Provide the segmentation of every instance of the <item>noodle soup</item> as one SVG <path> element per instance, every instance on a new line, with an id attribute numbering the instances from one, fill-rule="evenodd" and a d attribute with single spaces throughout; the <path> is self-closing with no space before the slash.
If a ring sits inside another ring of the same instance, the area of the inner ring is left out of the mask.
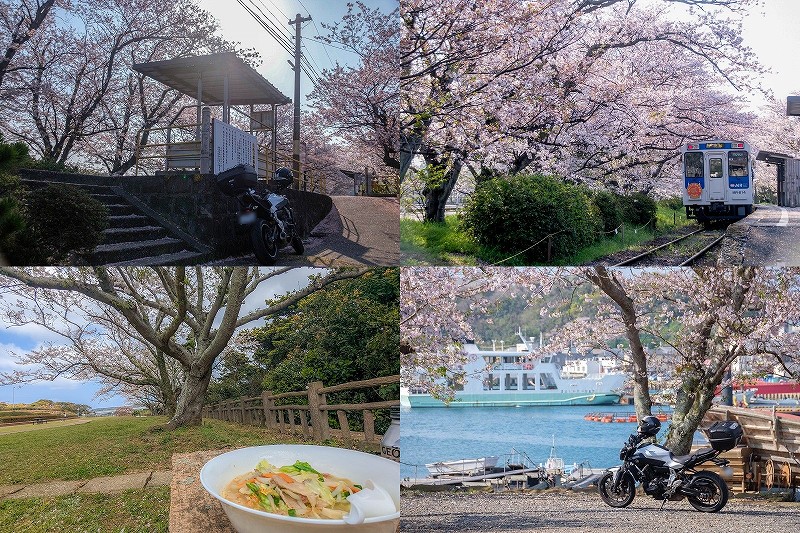
<path id="1" fill-rule="evenodd" d="M 362 486 L 354 483 L 348 479 L 317 471 L 307 462 L 297 461 L 292 465 L 277 467 L 265 460 L 261 460 L 254 470 L 238 476 L 225 486 L 220 495 L 234 503 L 253 509 L 286 516 L 322 519 L 342 519 L 350 510 L 350 504 L 347 500 L 348 496 L 362 490 Z"/>

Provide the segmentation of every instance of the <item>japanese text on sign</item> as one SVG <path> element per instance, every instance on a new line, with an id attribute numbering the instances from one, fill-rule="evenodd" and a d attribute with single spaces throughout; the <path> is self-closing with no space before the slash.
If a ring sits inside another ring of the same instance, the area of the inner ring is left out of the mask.
<path id="1" fill-rule="evenodd" d="M 258 174 L 258 145 L 256 137 L 221 121 L 213 120 L 214 173 L 218 174 L 240 164 L 246 164 L 252 166 Z"/>

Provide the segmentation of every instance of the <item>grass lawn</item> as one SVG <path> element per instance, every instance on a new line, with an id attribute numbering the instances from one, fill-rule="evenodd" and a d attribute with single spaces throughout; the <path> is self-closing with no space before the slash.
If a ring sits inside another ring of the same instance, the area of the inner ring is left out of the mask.
<path id="1" fill-rule="evenodd" d="M 169 487 L 159 487 L 145 490 L 133 490 L 110 495 L 102 494 L 79 494 L 48 499 L 36 498 L 0 501 L 0 531 L 35 533 L 43 532 L 87 532 L 110 531 L 130 533 L 146 533 L 167 532 L 169 516 Z"/>
<path id="2" fill-rule="evenodd" d="M 513 254 L 483 247 L 476 243 L 461 227 L 457 215 L 447 216 L 444 223 L 423 223 L 417 220 L 402 219 L 400 223 L 402 263 L 406 265 L 474 265 L 481 262 L 491 264 L 500 262 Z M 657 229 L 655 233 L 649 228 L 642 228 L 627 224 L 623 240 L 620 234 L 599 241 L 583 249 L 573 256 L 555 261 L 559 265 L 581 265 L 624 249 L 635 247 L 654 238 L 660 234 L 671 231 L 691 223 L 682 211 L 675 212 L 659 203 L 657 213 Z M 500 263 L 504 266 L 522 266 L 528 264 L 522 255 Z"/>
<path id="3" fill-rule="evenodd" d="M 54 480 L 76 480 L 143 471 L 171 469 L 171 454 L 211 449 L 283 443 L 311 443 L 301 438 L 253 426 L 244 426 L 216 420 L 205 420 L 202 426 L 179 429 L 172 432 L 153 430 L 167 420 L 162 417 L 108 417 L 93 419 L 89 423 L 56 427 L 36 426 L 37 430 L 0 435 L 0 484 L 39 483 Z M 37 498 L 0 500 L 0 531 L 29 532 L 94 532 L 107 531 L 152 533 L 168 531 L 170 493 L 168 487 L 159 487 L 114 494 L 80 494 L 50 498 Z"/>
<path id="4" fill-rule="evenodd" d="M 180 429 L 173 431 L 153 431 L 154 427 L 167 422 L 164 417 L 109 417 L 96 419 L 89 423 L 64 427 L 53 427 L 29 432 L 0 435 L 0 484 L 35 483 L 53 480 L 77 480 L 151 470 L 169 470 L 172 453 L 254 445 L 304 442 L 302 438 L 280 434 L 274 431 L 252 426 L 243 426 L 221 421 L 205 419 L 202 426 Z"/>

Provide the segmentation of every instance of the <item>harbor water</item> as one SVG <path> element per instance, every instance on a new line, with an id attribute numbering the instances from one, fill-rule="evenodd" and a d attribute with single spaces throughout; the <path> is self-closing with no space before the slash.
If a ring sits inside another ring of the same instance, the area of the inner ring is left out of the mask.
<path id="1" fill-rule="evenodd" d="M 565 465 L 587 463 L 594 468 L 605 468 L 619 463 L 619 451 L 626 439 L 638 426 L 634 423 L 604 423 L 584 420 L 586 414 L 600 411 L 597 406 L 561 406 L 545 407 L 402 408 L 401 415 L 402 478 L 422 478 L 429 474 L 423 465 L 433 462 L 509 454 L 513 448 L 528 455 L 536 464 L 546 462 L 555 439 L 555 456 L 563 458 Z M 614 405 L 601 410 L 604 412 L 631 413 L 633 406 Z M 668 423 L 665 423 L 659 435 L 661 443 L 666 436 Z"/>

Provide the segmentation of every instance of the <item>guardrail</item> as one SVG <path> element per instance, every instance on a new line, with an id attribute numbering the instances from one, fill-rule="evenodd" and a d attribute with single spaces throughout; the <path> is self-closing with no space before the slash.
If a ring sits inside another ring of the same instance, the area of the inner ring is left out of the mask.
<path id="1" fill-rule="evenodd" d="M 204 407 L 203 412 L 204 417 L 244 424 L 262 426 L 286 432 L 298 433 L 320 441 L 336 436 L 349 443 L 358 440 L 371 443 L 378 443 L 383 436 L 375 432 L 375 411 L 400 405 L 400 399 L 394 400 L 349 404 L 327 404 L 327 395 L 332 393 L 369 388 L 400 383 L 400 375 L 395 375 L 325 387 L 321 381 L 309 383 L 306 390 L 302 391 L 274 394 L 270 391 L 264 391 L 261 396 L 228 400 L 217 404 Z M 363 420 L 363 431 L 351 431 L 351 424 L 347 414 L 360 413 Z M 335 412 L 339 428 L 331 428 L 329 412 Z M 290 400 L 294 403 L 278 405 L 278 402 Z M 303 399 L 308 403 L 303 403 L 295 399 Z"/>

